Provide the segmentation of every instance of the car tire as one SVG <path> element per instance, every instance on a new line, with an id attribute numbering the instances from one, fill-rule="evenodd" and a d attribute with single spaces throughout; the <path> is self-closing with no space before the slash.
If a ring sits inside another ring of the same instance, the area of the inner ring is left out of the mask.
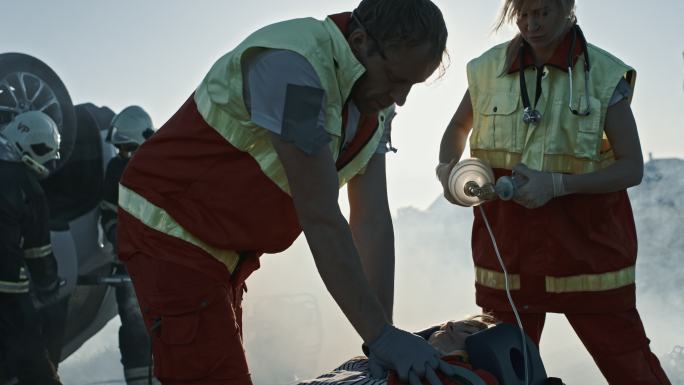
<path id="1" fill-rule="evenodd" d="M 32 56 L 20 53 L 2 53 L 0 57 L 0 129 L 20 113 L 36 110 L 42 111 L 51 117 L 57 125 L 61 135 L 60 158 L 57 163 L 56 168 L 58 169 L 66 163 L 73 149 L 76 135 L 76 117 L 73 103 L 65 86 L 58 76 L 47 64 Z"/>

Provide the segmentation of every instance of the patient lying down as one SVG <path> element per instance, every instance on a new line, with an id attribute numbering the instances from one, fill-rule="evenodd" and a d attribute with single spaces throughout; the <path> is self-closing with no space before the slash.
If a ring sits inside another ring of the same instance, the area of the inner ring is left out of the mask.
<path id="1" fill-rule="evenodd" d="M 494 325 L 494 320 L 487 316 L 476 316 L 460 321 L 449 321 L 439 326 L 428 336 L 428 342 L 442 354 L 442 360 L 471 370 L 466 351 L 465 339 L 470 335 Z M 395 373 L 390 372 L 386 379 L 376 379 L 371 377 L 368 368 L 368 359 L 364 356 L 352 358 L 329 373 L 324 374 L 315 379 L 302 382 L 299 385 L 404 385 L 405 383 L 400 382 Z M 500 385 L 493 375 L 483 370 L 473 370 L 487 385 Z M 447 378 L 440 373 L 437 374 L 444 385 L 461 385 L 458 381 Z"/>

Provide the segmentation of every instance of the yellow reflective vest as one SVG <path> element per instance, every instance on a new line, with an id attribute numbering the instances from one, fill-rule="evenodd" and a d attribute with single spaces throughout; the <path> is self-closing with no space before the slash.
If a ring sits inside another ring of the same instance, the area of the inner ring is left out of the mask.
<path id="1" fill-rule="evenodd" d="M 633 89 L 637 74 L 633 69 L 602 49 L 588 44 L 591 69 L 589 73 L 589 90 L 585 89 L 584 61 L 580 57 L 573 71 L 573 100 L 569 100 L 570 91 L 567 72 L 551 66 L 545 67 L 546 74 L 542 81 L 542 94 L 535 108 L 543 115 L 537 124 L 525 124 L 522 119 L 523 111 L 518 73 L 503 75 L 507 42 L 491 49 L 467 65 L 469 89 L 473 110 L 473 130 L 470 141 L 471 155 L 486 161 L 494 168 L 510 169 L 516 164 L 522 162 L 534 170 L 575 174 L 591 172 L 607 167 L 614 161 L 614 156 L 603 130 L 609 102 L 620 80 L 626 77 Z M 526 68 L 527 90 L 534 90 L 536 85 L 535 68 Z M 585 109 L 587 97 L 591 112 L 589 116 L 578 116 L 571 113 L 569 103 L 577 110 Z"/>
<path id="2" fill-rule="evenodd" d="M 275 253 L 286 250 L 301 232 L 284 169 L 270 141 L 267 130 L 252 123 L 243 98 L 242 63 L 265 49 L 280 49 L 294 51 L 307 59 L 318 75 L 325 93 L 325 129 L 331 136 L 330 148 L 337 165 L 339 185 L 343 185 L 364 169 L 378 148 L 385 129 L 385 122 L 395 107 L 390 107 L 360 126 L 352 143 L 343 150 L 344 137 L 343 110 L 354 84 L 365 72 L 363 65 L 356 59 L 342 31 L 331 17 L 323 21 L 307 18 L 286 21 L 268 26 L 253 33 L 233 50 L 219 59 L 204 78 L 193 95 L 170 120 L 143 144 L 129 163 L 120 184 L 119 207 L 148 227 L 193 245 L 220 260 L 233 271 L 239 254 L 259 255 L 264 252 Z M 127 252 L 125 245 L 120 245 L 120 250 Z"/>
<path id="3" fill-rule="evenodd" d="M 265 49 L 283 49 L 293 51 L 307 59 L 317 74 L 326 93 L 325 118 L 325 128 L 332 138 L 330 148 L 334 159 L 338 158 L 344 138 L 342 119 L 342 111 L 354 84 L 366 70 L 352 52 L 345 37 L 333 20 L 329 18 L 322 22 L 311 18 L 305 18 L 273 24 L 254 33 L 233 50 L 222 57 L 215 63 L 196 91 L 195 98 L 200 114 L 223 137 L 237 148 L 250 153 L 260 165 L 264 173 L 285 191 L 289 192 L 284 170 L 271 145 L 266 130 L 251 123 L 243 98 L 242 63 Z M 339 185 L 343 186 L 366 165 L 378 147 L 384 131 L 384 122 L 394 110 L 393 106 L 378 113 L 378 123 L 380 127 L 351 163 L 339 170 Z"/>

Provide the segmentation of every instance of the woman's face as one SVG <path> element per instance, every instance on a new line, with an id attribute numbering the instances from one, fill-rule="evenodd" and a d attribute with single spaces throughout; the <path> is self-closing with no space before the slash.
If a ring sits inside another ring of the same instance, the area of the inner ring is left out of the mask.
<path id="1" fill-rule="evenodd" d="M 568 17 L 563 11 L 556 0 L 529 0 L 524 2 L 518 13 L 517 22 L 518 27 L 522 36 L 535 51 L 544 51 L 553 49 L 562 38 L 567 30 L 570 24 Z"/>
<path id="2" fill-rule="evenodd" d="M 466 349 L 465 341 L 467 337 L 483 329 L 475 325 L 471 322 L 465 321 L 449 321 L 443 325 L 429 337 L 428 342 L 443 355 L 448 355 L 458 351 L 462 351 Z"/>

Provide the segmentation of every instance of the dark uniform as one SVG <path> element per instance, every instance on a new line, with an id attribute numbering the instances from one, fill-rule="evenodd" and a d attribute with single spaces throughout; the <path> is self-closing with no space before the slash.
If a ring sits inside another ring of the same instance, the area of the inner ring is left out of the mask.
<path id="1" fill-rule="evenodd" d="M 29 293 L 30 281 L 38 299 L 46 304 L 55 297 L 59 287 L 59 281 L 57 273 L 57 263 L 52 251 L 50 239 L 48 205 L 44 193 L 35 174 L 20 162 L 0 161 L 0 235 L 0 384 L 5 382 L 9 374 L 6 369 L 12 368 L 21 385 L 44 385 L 61 384 L 57 375 L 55 366 L 49 359 L 43 336 L 42 324 L 40 316 Z"/>
<path id="2" fill-rule="evenodd" d="M 128 283 L 117 286 L 116 291 L 118 310 L 122 325 L 119 330 L 119 343 L 127 384 L 147 384 L 147 379 L 149 374 L 148 369 L 151 364 L 151 358 L 149 337 L 143 320 L 132 283 Z M 102 228 L 107 239 L 116 247 L 117 208 L 118 194 L 118 184 L 129 159 L 117 155 L 108 164 L 105 176 L 101 220 Z M 117 264 L 115 274 L 120 275 L 128 274 L 123 264 Z"/>

